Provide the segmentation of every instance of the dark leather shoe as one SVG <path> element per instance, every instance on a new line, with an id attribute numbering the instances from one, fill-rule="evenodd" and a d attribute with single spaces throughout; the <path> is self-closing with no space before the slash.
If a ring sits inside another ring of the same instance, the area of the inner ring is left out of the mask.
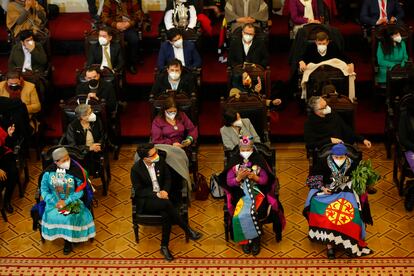
<path id="1" fill-rule="evenodd" d="M 251 252 L 251 244 L 243 244 L 242 247 L 243 252 L 246 254 L 250 254 Z"/>
<path id="2" fill-rule="evenodd" d="M 189 228 L 189 234 L 188 232 L 189 238 L 189 239 L 194 240 L 192 241 L 200 239 L 202 236 L 202 234 L 198 232 L 193 230 L 194 229 Z"/>
<path id="3" fill-rule="evenodd" d="M 5 212 L 12 213 L 14 212 L 14 210 L 13 206 L 9 203 L 7 203 L 6 205 L 5 203 L 4 209 L 7 211 Z"/>
<path id="4" fill-rule="evenodd" d="M 129 68 L 130 73 L 135 75 L 136 73 L 137 75 L 137 71 L 135 65 L 131 65 Z"/>
<path id="5" fill-rule="evenodd" d="M 67 255 L 71 253 L 72 249 L 72 243 L 68 241 L 65 240 L 65 242 L 63 250 L 64 255 Z"/>
<path id="6" fill-rule="evenodd" d="M 372 186 L 368 186 L 367 190 L 368 194 L 376 194 L 377 193 L 377 189 L 376 188 Z"/>
<path id="7" fill-rule="evenodd" d="M 170 251 L 169 250 L 167 246 L 161 246 L 161 247 L 160 251 L 166 261 L 170 261 L 174 260 L 174 258 Z"/>
<path id="8" fill-rule="evenodd" d="M 252 255 L 255 256 L 259 254 L 260 252 L 260 243 L 258 242 L 253 242 L 251 247 Z"/>
<path id="9" fill-rule="evenodd" d="M 333 259 L 337 258 L 335 256 L 335 252 L 334 248 L 330 248 L 328 249 L 327 250 L 327 255 L 328 259 Z"/>

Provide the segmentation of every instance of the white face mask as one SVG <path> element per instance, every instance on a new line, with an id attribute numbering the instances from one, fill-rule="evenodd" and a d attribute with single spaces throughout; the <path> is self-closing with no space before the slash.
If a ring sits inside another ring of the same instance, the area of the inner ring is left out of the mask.
<path id="1" fill-rule="evenodd" d="M 241 119 L 237 120 L 233 123 L 233 126 L 238 127 L 240 127 L 241 128 L 243 124 Z"/>
<path id="2" fill-rule="evenodd" d="M 175 41 L 173 44 L 174 47 L 178 48 L 182 48 L 183 46 L 183 39 L 178 39 L 180 40 Z"/>
<path id="3" fill-rule="evenodd" d="M 165 115 L 168 119 L 173 120 L 175 119 L 177 112 L 171 112 L 165 111 Z"/>
<path id="4" fill-rule="evenodd" d="M 243 39 L 246 43 L 250 43 L 253 39 L 254 36 L 252 35 L 247 34 L 243 34 Z"/>
<path id="5" fill-rule="evenodd" d="M 34 46 L 35 43 L 34 40 L 30 40 L 27 42 L 30 46 Z"/>
<path id="6" fill-rule="evenodd" d="M 177 81 L 180 77 L 180 73 L 176 72 L 169 72 L 169 78 L 174 81 Z"/>
<path id="7" fill-rule="evenodd" d="M 327 105 L 322 111 L 323 114 L 326 115 L 331 113 L 331 107 Z"/>
<path id="8" fill-rule="evenodd" d="M 95 122 L 96 120 L 96 114 L 95 113 L 91 113 L 88 117 L 88 119 L 87 117 L 88 122 Z"/>
<path id="9" fill-rule="evenodd" d="M 333 160 L 338 167 L 340 167 L 345 163 L 346 159 L 344 158 L 342 159 L 333 159 Z"/>
<path id="10" fill-rule="evenodd" d="M 100 45 L 103 46 L 107 45 L 108 44 L 108 40 L 107 39 L 103 37 L 99 37 L 98 40 Z"/>
<path id="11" fill-rule="evenodd" d="M 59 167 L 62 169 L 69 170 L 70 166 L 70 160 L 67 161 L 63 163 L 58 166 Z"/>
<path id="12" fill-rule="evenodd" d="M 242 159 L 248 160 L 248 159 L 251 155 L 253 152 L 254 151 L 243 151 L 239 153 L 241 154 L 240 155 L 244 158 Z"/>
<path id="13" fill-rule="evenodd" d="M 325 54 L 327 50 L 327 45 L 317 45 L 318 52 L 321 54 Z"/>
<path id="14" fill-rule="evenodd" d="M 397 35 L 399 36 L 394 36 L 393 39 L 394 42 L 399 43 L 403 40 L 402 39 L 401 35 Z"/>

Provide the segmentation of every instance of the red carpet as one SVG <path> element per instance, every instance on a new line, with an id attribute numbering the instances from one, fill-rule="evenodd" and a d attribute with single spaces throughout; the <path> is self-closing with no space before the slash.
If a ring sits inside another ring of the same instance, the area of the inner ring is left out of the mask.
<path id="1" fill-rule="evenodd" d="M 74 87 L 76 83 L 76 70 L 84 67 L 86 60 L 83 54 L 79 55 L 61 56 L 52 56 L 53 75 L 52 73 L 53 78 L 53 82 L 55 87 L 63 88 L 64 87 Z"/>
<path id="2" fill-rule="evenodd" d="M 49 28 L 51 35 L 52 40 L 58 40 L 62 41 L 67 40 L 71 41 L 78 40 L 84 40 L 84 32 L 91 30 L 91 21 L 89 13 L 61 13 L 57 18 L 49 21 Z"/>

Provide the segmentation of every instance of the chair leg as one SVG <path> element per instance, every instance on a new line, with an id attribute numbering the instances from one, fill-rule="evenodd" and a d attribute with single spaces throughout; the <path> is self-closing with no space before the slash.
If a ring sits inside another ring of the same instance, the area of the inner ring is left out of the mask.
<path id="1" fill-rule="evenodd" d="M 394 185 L 398 187 L 398 162 L 397 157 L 398 159 L 397 155 L 394 156 L 393 169 L 393 181 Z"/>
<path id="2" fill-rule="evenodd" d="M 229 240 L 229 219 L 228 221 L 229 215 L 227 210 L 224 210 L 224 225 L 225 239 L 227 243 Z"/>
<path id="3" fill-rule="evenodd" d="M 400 176 L 399 185 L 398 184 L 399 195 L 402 196 L 404 195 L 404 184 L 406 176 L 404 170 L 404 168 L 402 168 Z"/>
<path id="4" fill-rule="evenodd" d="M 139 225 L 136 223 L 134 223 L 133 226 L 135 239 L 137 244 L 138 242 L 139 244 Z"/>

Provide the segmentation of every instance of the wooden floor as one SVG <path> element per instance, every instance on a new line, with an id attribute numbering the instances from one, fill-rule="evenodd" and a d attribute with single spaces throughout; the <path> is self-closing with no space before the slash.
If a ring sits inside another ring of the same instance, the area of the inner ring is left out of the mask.
<path id="1" fill-rule="evenodd" d="M 95 209 L 95 221 L 97 228 L 97 235 L 94 242 L 76 245 L 73 253 L 68 257 L 87 258 L 160 258 L 159 247 L 161 235 L 160 227 L 140 227 L 140 244 L 135 243 L 131 221 L 130 184 L 129 170 L 132 164 L 135 145 L 122 146 L 120 160 L 111 162 L 112 178 L 109 195 L 103 198 L 99 189 L 96 195 L 100 205 Z M 266 227 L 262 250 L 258 257 L 267 258 L 312 258 L 325 256 L 325 251 L 322 245 L 310 242 L 307 237 L 307 224 L 302 214 L 302 208 L 309 189 L 304 185 L 307 174 L 307 162 L 303 144 L 285 144 L 276 144 L 277 154 L 277 170 L 281 185 L 281 200 L 285 209 L 287 224 L 281 243 L 276 243 L 270 227 Z M 369 197 L 375 225 L 367 227 L 367 240 L 374 253 L 368 257 L 414 257 L 414 213 L 405 212 L 403 201 L 392 182 L 392 161 L 386 159 L 383 145 L 376 144 L 369 150 L 364 149 L 364 158 L 371 158 L 375 169 L 385 177 L 377 184 L 378 194 Z M 30 182 L 24 198 L 15 198 L 14 202 L 15 212 L 9 216 L 9 223 L 0 220 L 0 257 L 62 257 L 63 240 L 40 242 L 39 232 L 33 232 L 30 210 L 34 202 L 34 194 L 41 168 L 40 162 L 31 162 L 30 167 Z M 232 257 L 249 257 L 243 254 L 239 246 L 224 240 L 222 200 L 215 200 L 210 197 L 207 201 L 193 201 L 190 210 L 191 226 L 204 234 L 199 241 L 185 243 L 184 235 L 180 228 L 173 227 L 170 248 L 176 257 L 207 257 L 211 258 Z M 199 162 L 200 170 L 207 178 L 214 172 L 220 171 L 223 166 L 223 158 L 222 147 L 218 145 L 203 145 L 200 150 Z"/>

